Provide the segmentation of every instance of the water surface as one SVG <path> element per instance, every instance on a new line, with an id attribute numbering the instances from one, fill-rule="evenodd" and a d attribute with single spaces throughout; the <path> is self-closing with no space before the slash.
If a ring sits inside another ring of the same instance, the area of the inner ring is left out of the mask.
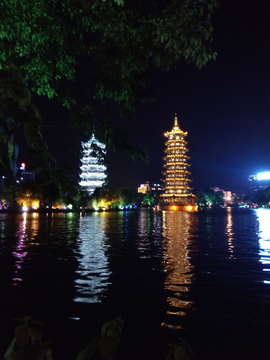
<path id="1" fill-rule="evenodd" d="M 102 323 L 120 315 L 126 322 L 119 350 L 114 359 L 165 359 L 169 348 L 168 343 L 174 343 L 178 336 L 187 340 L 193 349 L 197 359 L 205 360 L 224 359 L 236 360 L 269 359 L 270 311 L 270 210 L 224 209 L 196 213 L 178 212 L 154 212 L 143 209 L 132 212 L 95 213 L 80 217 L 74 214 L 0 214 L 0 307 L 1 311 L 0 348 L 2 356 L 11 338 L 14 325 L 13 318 L 31 314 L 44 323 L 44 333 L 46 338 L 53 341 L 54 359 L 75 359 L 77 354 L 93 336 L 98 336 Z"/>

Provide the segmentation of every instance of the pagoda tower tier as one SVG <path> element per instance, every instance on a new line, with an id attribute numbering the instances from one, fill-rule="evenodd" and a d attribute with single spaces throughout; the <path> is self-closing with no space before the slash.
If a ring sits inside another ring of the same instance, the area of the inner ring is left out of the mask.
<path id="1" fill-rule="evenodd" d="M 166 148 L 164 152 L 165 153 L 164 160 L 164 169 L 163 173 L 164 179 L 164 192 L 160 195 L 159 206 L 160 210 L 180 210 L 197 211 L 196 196 L 192 192 L 190 185 L 192 181 L 190 178 L 191 172 L 188 170 L 191 165 L 187 162 L 190 158 L 187 154 L 188 150 L 186 146 L 189 144 L 186 140 L 187 133 L 181 130 L 178 123 L 177 115 L 175 115 L 174 124 L 171 131 L 165 133 L 167 140 L 165 143 Z"/>

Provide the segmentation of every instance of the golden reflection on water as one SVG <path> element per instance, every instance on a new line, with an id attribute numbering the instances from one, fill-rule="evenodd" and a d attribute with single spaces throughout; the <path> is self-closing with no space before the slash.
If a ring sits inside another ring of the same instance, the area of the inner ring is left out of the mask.
<path id="1" fill-rule="evenodd" d="M 226 231 L 228 242 L 228 249 L 230 254 L 229 258 L 233 259 L 234 257 L 233 253 L 234 251 L 234 246 L 233 242 L 234 236 L 233 228 L 232 213 L 231 214 L 232 209 L 233 208 L 229 207 L 227 209 L 227 222 Z"/>
<path id="2" fill-rule="evenodd" d="M 260 261 L 264 266 L 263 271 L 268 272 L 269 275 L 270 269 L 270 210 L 268 209 L 257 209 L 256 212 L 259 225 L 259 251 Z M 264 283 L 270 284 L 269 277 L 266 280 L 265 278 Z"/>
<path id="3" fill-rule="evenodd" d="M 31 235 L 32 244 L 38 245 L 40 244 L 36 242 L 37 234 L 38 236 L 39 224 L 39 213 L 33 213 L 32 215 L 31 224 L 31 228 L 30 237 Z"/>
<path id="4" fill-rule="evenodd" d="M 189 254 L 192 243 L 190 232 L 192 225 L 192 230 L 196 232 L 197 220 L 197 216 L 191 213 L 182 211 L 174 212 L 163 211 L 163 235 L 164 239 L 163 250 L 164 248 L 163 258 L 164 270 L 167 275 L 165 283 L 165 288 L 173 293 L 166 298 L 170 306 L 170 310 L 166 313 L 172 315 L 179 315 L 181 316 L 186 315 L 186 309 L 194 309 L 194 302 L 188 298 L 189 287 L 194 281 L 193 267 L 191 263 Z M 164 323 L 161 325 L 170 327 L 171 325 Z M 177 328 L 181 328 L 178 325 Z"/>

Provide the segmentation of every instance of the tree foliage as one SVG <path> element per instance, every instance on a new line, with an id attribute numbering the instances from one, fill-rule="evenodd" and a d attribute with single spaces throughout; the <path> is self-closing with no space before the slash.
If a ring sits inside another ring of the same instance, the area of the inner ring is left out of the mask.
<path id="1" fill-rule="evenodd" d="M 14 338 L 11 342 L 7 350 L 4 355 L 4 360 L 30 360 L 28 359 L 37 360 L 46 360 L 51 359 L 51 349 L 47 343 L 43 339 L 42 333 L 40 329 L 44 325 L 31 317 L 33 316 L 25 316 L 25 319 L 14 319 L 18 321 L 23 322 L 23 324 L 16 327 L 14 331 Z"/>
<path id="2" fill-rule="evenodd" d="M 158 197 L 153 194 L 149 193 L 147 193 L 142 196 L 142 202 L 144 205 L 153 206 L 158 204 Z"/>
<path id="3" fill-rule="evenodd" d="M 254 205 L 261 207 L 270 207 L 270 187 L 266 187 L 268 188 L 264 188 L 257 190 L 259 191 L 251 191 L 248 193 L 243 197 L 243 201 L 251 207 Z"/>
<path id="4" fill-rule="evenodd" d="M 108 185 L 106 185 L 101 188 L 97 188 L 91 196 L 89 203 L 90 207 L 94 208 L 98 208 L 117 209 L 134 204 L 140 204 L 140 198 L 139 194 L 135 190 L 127 188 L 114 188 Z"/>
<path id="5" fill-rule="evenodd" d="M 88 121 L 99 119 L 96 104 L 100 102 L 108 102 L 114 104 L 121 115 L 133 110 L 135 104 L 138 99 L 145 100 L 152 98 L 149 77 L 149 68 L 153 67 L 168 70 L 181 58 L 194 63 L 200 69 L 211 59 L 215 59 L 216 53 L 207 46 L 212 39 L 211 17 L 217 7 L 217 0 L 171 0 L 167 2 L 147 0 L 103 0 L 64 0 L 2 0 L 0 4 L 1 21 L 0 26 L 0 59 L 1 77 L 4 71 L 16 68 L 21 90 L 25 94 L 27 102 L 23 104 L 16 103 L 5 112 L 1 111 L 1 123 L 10 122 L 18 124 L 14 119 L 14 111 L 21 111 L 24 115 L 25 136 L 31 147 L 40 130 L 40 117 L 31 103 L 31 93 L 45 96 L 50 99 L 57 98 L 69 109 L 74 108 L 76 104 L 82 108 L 87 105 L 91 112 Z M 84 80 L 85 104 L 79 104 L 79 95 L 72 91 L 72 83 L 77 80 L 79 73 Z M 106 139 L 113 138 L 114 129 L 107 126 Z M 121 141 L 120 148 L 133 152 L 126 141 Z M 77 125 L 86 125 L 81 113 L 78 112 Z M 3 99 L 4 87 L 1 81 L 0 89 Z M 9 135 L 9 140 L 1 138 L 0 141 L 14 142 Z M 14 149 L 9 153 L 14 155 Z M 12 79 L 9 86 L 13 86 Z"/>
<path id="6" fill-rule="evenodd" d="M 217 206 L 218 207 L 224 205 L 224 195 L 222 191 L 215 191 L 212 189 L 208 188 L 206 189 L 205 189 L 196 194 L 197 198 L 196 203 L 201 207 L 208 206 L 213 207 Z"/>
<path id="7" fill-rule="evenodd" d="M 40 134 L 41 116 L 38 110 L 31 101 L 31 93 L 18 74 L 18 69 L 12 64 L 7 68 L 0 71 L 0 131 L 0 158 L 1 166 L 11 169 L 15 177 L 16 169 L 16 161 L 19 149 L 17 139 L 20 127 L 24 127 L 24 134 L 26 141 L 30 147 L 35 148 L 37 144 L 37 137 L 42 135 Z"/>

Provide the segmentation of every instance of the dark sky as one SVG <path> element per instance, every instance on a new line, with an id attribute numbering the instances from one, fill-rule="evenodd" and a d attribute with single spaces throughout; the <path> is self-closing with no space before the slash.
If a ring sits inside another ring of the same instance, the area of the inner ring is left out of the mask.
<path id="1" fill-rule="evenodd" d="M 196 189 L 202 189 L 211 186 L 215 186 L 235 192 L 245 192 L 248 188 L 247 176 L 262 171 L 270 170 L 270 0 L 221 0 L 221 5 L 213 20 L 214 30 L 212 48 L 218 53 L 217 60 L 209 62 L 203 70 L 196 69 L 194 65 L 186 65 L 183 61 L 174 69 L 168 73 L 158 72 L 154 73 L 156 89 L 161 93 L 155 103 L 140 105 L 134 119 L 120 120 L 116 123 L 128 133 L 132 144 L 149 149 L 150 164 L 135 163 L 126 155 L 109 153 L 108 180 L 111 185 L 135 188 L 147 180 L 161 181 L 165 139 L 164 133 L 172 129 L 175 111 L 177 112 L 180 128 L 188 133 L 188 144 L 193 184 Z M 60 164 L 73 166 L 79 172 L 79 159 L 75 158 L 70 150 L 78 142 L 77 133 L 69 129 L 66 113 L 47 106 L 43 113 L 43 122 L 49 124 L 55 122 L 57 127 L 53 130 L 47 130 L 46 134 Z"/>

